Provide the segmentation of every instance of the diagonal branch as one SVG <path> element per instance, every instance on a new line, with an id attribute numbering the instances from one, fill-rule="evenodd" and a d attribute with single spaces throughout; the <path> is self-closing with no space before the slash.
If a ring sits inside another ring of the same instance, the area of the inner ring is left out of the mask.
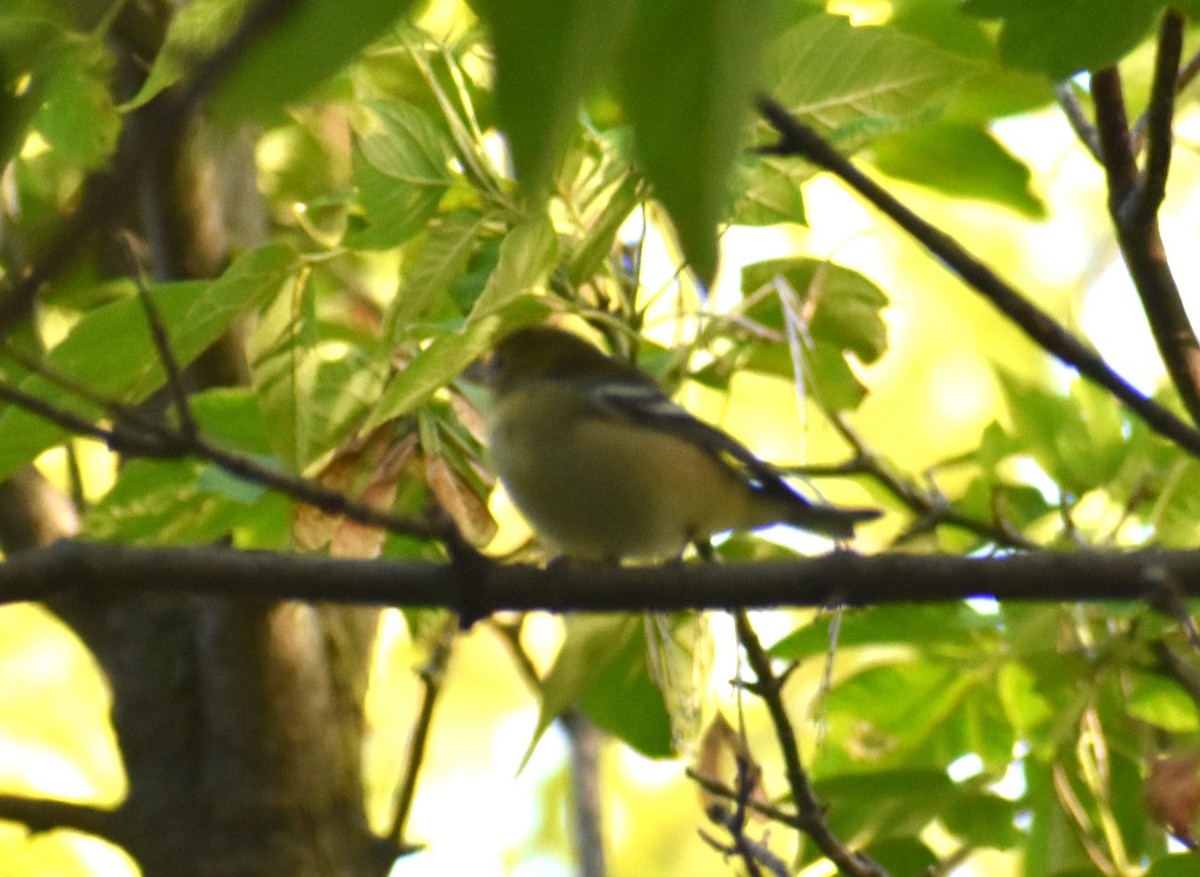
<path id="1" fill-rule="evenodd" d="M 1100 161 L 1101 149 L 1098 131 L 1086 115 L 1075 91 L 1075 87 L 1070 80 L 1057 84 L 1056 89 L 1056 96 L 1060 106 L 1077 137 L 1089 151 L 1096 160 Z"/>
<path id="2" fill-rule="evenodd" d="M 886 877 L 886 872 L 872 860 L 848 848 L 830 829 L 823 807 L 817 798 L 801 760 L 797 738 L 781 696 L 782 679 L 775 674 L 769 657 L 750 621 L 745 609 L 735 612 L 736 633 L 756 678 L 750 689 L 764 702 L 775 730 L 793 800 L 797 809 L 797 825 L 811 838 L 824 855 L 844 874 L 854 877 Z"/>
<path id="3" fill-rule="evenodd" d="M 108 427 L 0 381 L 0 399 L 37 415 L 73 434 L 92 438 L 104 443 L 112 450 L 128 456 L 169 460 L 191 458 L 205 460 L 237 478 L 280 492 L 297 501 L 319 509 L 327 514 L 343 516 L 358 523 L 417 538 L 441 540 L 455 551 L 468 551 L 454 524 L 447 518 L 423 520 L 404 517 L 350 498 L 341 492 L 270 466 L 251 458 L 220 447 L 197 433 L 151 419 L 118 403 L 104 401 L 85 389 L 82 394 L 86 402 L 110 409 L 116 421 L 116 426 Z M 43 370 L 44 377 L 70 389 L 75 389 L 72 380 Z M 5 351 L 11 355 L 14 349 L 6 346 Z"/>
<path id="4" fill-rule="evenodd" d="M 1093 350 L 969 253 L 950 236 L 915 214 L 841 155 L 812 128 L 800 122 L 772 99 L 764 97 L 758 102 L 761 113 L 780 135 L 780 142 L 764 151 L 775 154 L 800 156 L 833 173 L 912 236 L 970 286 L 986 298 L 1042 348 L 1123 402 L 1153 429 L 1194 456 L 1200 457 L 1200 432 L 1139 391 L 1116 372 Z"/>
<path id="5" fill-rule="evenodd" d="M 1101 145 L 1101 156 L 1108 188 L 1108 206 L 1120 248 L 1170 379 L 1193 421 L 1200 424 L 1200 346 L 1166 256 L 1157 217 L 1164 195 L 1171 157 L 1174 104 L 1181 60 L 1184 19 L 1175 11 L 1167 11 L 1161 25 L 1149 108 L 1146 115 L 1146 157 L 1144 170 L 1137 169 L 1119 73 L 1114 67 L 1096 72 L 1092 78 L 1092 90 Z"/>
<path id="6" fill-rule="evenodd" d="M 401 853 L 414 852 L 420 848 L 407 840 L 406 834 L 407 824 L 415 798 L 417 784 L 425 758 L 434 711 L 441 693 L 452 649 L 453 638 L 458 626 L 457 619 L 451 615 L 435 634 L 428 660 L 419 672 L 422 688 L 421 701 L 416 721 L 408 743 L 404 772 L 397 790 L 395 810 L 388 839 Z"/>

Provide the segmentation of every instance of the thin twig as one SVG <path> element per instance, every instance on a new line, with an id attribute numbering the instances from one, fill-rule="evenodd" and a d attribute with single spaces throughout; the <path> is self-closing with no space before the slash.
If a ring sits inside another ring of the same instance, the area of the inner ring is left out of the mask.
<path id="1" fill-rule="evenodd" d="M 802 156 L 834 174 L 894 221 L 943 262 L 972 288 L 979 292 L 1041 347 L 1113 395 L 1141 417 L 1153 430 L 1169 439 L 1194 456 L 1200 457 L 1200 432 L 1139 391 L 1109 366 L 1098 354 L 1040 308 L 1005 282 L 968 252 L 954 239 L 915 214 L 841 155 L 812 128 L 800 122 L 775 101 L 765 97 L 759 100 L 759 110 L 780 135 L 781 141 L 763 151 L 773 154 Z"/>
<path id="2" fill-rule="evenodd" d="M 572 824 L 579 866 L 578 871 L 579 877 L 604 877 L 608 872 L 604 847 L 601 791 L 600 782 L 600 751 L 603 738 L 602 732 L 583 713 L 576 710 L 567 710 L 557 718 L 567 736 L 569 747 L 569 761 L 573 808 Z"/>
<path id="3" fill-rule="evenodd" d="M 715 779 L 688 767 L 685 771 L 685 775 L 707 793 L 733 801 L 737 801 L 738 791 Z M 774 805 L 751 797 L 745 804 L 749 809 L 783 825 L 793 828 L 799 828 L 799 821 L 796 815 Z"/>
<path id="4" fill-rule="evenodd" d="M 1114 66 L 1094 72 L 1091 78 L 1091 89 L 1096 116 L 1096 128 L 1100 144 L 1101 163 L 1106 176 L 1110 212 L 1117 216 L 1136 184 L 1138 171 L 1131 143 L 1122 83 L 1119 71 Z"/>
<path id="5" fill-rule="evenodd" d="M 153 420 L 118 402 L 102 399 L 95 393 L 84 389 L 85 402 L 104 407 L 113 415 L 116 425 L 110 428 L 0 381 L 0 398 L 43 418 L 72 434 L 90 437 L 102 442 L 115 452 L 150 459 L 175 459 L 194 458 L 206 460 L 231 475 L 279 492 L 331 515 L 339 515 L 364 525 L 378 527 L 396 534 L 441 541 L 467 559 L 472 549 L 464 543 L 453 522 L 446 518 L 419 520 L 397 515 L 352 499 L 344 494 L 299 476 L 290 474 L 219 446 L 197 434 L 189 435 L 160 421 Z M 73 379 L 44 368 L 39 372 L 48 379 L 73 389 L 76 383 Z M 6 345 L 5 350 L 11 355 L 14 348 Z"/>
<path id="6" fill-rule="evenodd" d="M 387 837 L 396 848 L 403 851 L 414 851 L 420 846 L 410 844 L 406 838 L 407 821 L 410 815 L 420 773 L 425 757 L 435 707 L 440 695 L 452 649 L 453 639 L 458 627 L 457 619 L 450 614 L 439 628 L 433 640 L 429 657 L 419 673 L 422 689 L 420 706 L 406 752 L 405 769 L 398 787 L 393 822 Z"/>
<path id="7" fill-rule="evenodd" d="M 868 857 L 850 850 L 831 830 L 825 817 L 824 809 L 817 798 L 801 760 L 797 738 L 781 696 L 781 685 L 771 665 L 771 661 L 745 611 L 740 609 L 735 612 L 737 634 L 748 663 L 756 678 L 750 689 L 762 700 L 768 711 L 783 759 L 789 787 L 797 809 L 798 826 L 815 842 L 818 849 L 845 874 L 851 877 L 886 877 L 886 872 Z"/>
<path id="8" fill-rule="evenodd" d="M 1101 149 L 1097 130 L 1085 113 L 1076 94 L 1074 84 L 1068 80 L 1058 84 L 1055 90 L 1058 101 L 1068 121 L 1076 135 L 1097 161 L 1100 159 Z"/>
<path id="9" fill-rule="evenodd" d="M 193 439 L 199 434 L 183 382 L 182 373 L 170 344 L 169 336 L 158 309 L 150 294 L 144 269 L 136 254 L 134 238 L 128 232 L 122 236 L 133 271 L 138 297 L 149 324 L 150 334 L 166 377 L 166 384 L 176 411 L 181 435 L 188 439 Z"/>
<path id="10" fill-rule="evenodd" d="M 1036 550 L 1041 546 L 1005 524 L 982 521 L 957 511 L 938 493 L 921 489 L 906 479 L 867 443 L 851 424 L 843 412 L 828 411 L 829 420 L 856 452 L 857 468 L 868 475 L 919 516 L 928 529 L 941 524 L 964 529 L 1001 546 L 1026 550 Z"/>
<path id="11" fill-rule="evenodd" d="M 580 876 L 585 877 L 603 877 L 608 873 L 604 850 L 602 807 L 599 782 L 599 745 L 601 738 L 599 730 L 584 714 L 573 708 L 567 708 L 557 718 L 568 738 L 570 771 L 574 805 L 573 824 Z M 544 686 L 533 663 L 520 640 L 524 620 L 522 616 L 512 622 L 502 622 L 493 618 L 489 620 L 489 626 L 499 635 L 509 651 L 522 677 L 533 691 L 540 696 Z"/>

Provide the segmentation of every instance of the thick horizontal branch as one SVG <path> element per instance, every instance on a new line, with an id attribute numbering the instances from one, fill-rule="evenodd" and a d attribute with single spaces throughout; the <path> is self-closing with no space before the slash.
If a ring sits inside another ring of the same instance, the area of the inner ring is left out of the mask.
<path id="1" fill-rule="evenodd" d="M 1162 600 L 1200 596 L 1200 550 L 1172 551 L 1037 553 L 991 558 L 894 554 L 863 556 L 844 551 L 787 562 L 742 565 L 690 564 L 620 568 L 595 565 L 557 565 L 550 569 L 498 564 L 476 556 L 456 564 L 340 559 L 216 548 L 143 548 L 62 540 L 49 547 L 11 557 L 0 565 L 0 603 L 40 600 L 68 590 L 96 600 L 142 593 L 201 594 L 247 599 L 291 599 L 352 604 L 439 607 L 452 609 L 472 620 L 502 610 L 591 611 L 659 611 L 745 607 L 856 605 L 951 601 L 976 596 L 1025 601 L 1077 601 Z"/>

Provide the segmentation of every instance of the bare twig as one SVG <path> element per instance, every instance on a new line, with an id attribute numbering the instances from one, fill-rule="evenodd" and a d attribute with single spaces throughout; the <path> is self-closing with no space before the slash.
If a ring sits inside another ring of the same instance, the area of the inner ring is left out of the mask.
<path id="1" fill-rule="evenodd" d="M 387 837 L 396 848 L 404 852 L 411 852 L 421 848 L 406 840 L 406 829 L 415 796 L 417 784 L 425 756 L 435 707 L 440 695 L 453 644 L 453 639 L 458 627 L 457 618 L 450 616 L 439 628 L 432 642 L 430 655 L 419 673 L 422 689 L 421 702 L 406 752 L 405 769 L 397 789 L 396 802 L 392 825 Z"/>
<path id="2" fill-rule="evenodd" d="M 817 847 L 844 874 L 854 877 L 886 877 L 886 872 L 868 857 L 850 850 L 831 830 L 825 817 L 824 809 L 816 797 L 801 760 L 797 738 L 781 696 L 781 684 L 772 667 L 770 658 L 761 643 L 745 610 L 737 610 L 734 615 L 738 636 L 749 665 L 756 677 L 751 689 L 763 702 L 768 711 L 783 759 L 789 787 L 797 809 L 798 826 L 813 840 Z"/>
<path id="3" fill-rule="evenodd" d="M 984 296 L 1041 347 L 1122 401 L 1153 429 L 1193 455 L 1200 458 L 1200 433 L 1135 388 L 1116 372 L 1094 351 L 970 254 L 954 239 L 915 214 L 841 155 L 812 128 L 800 122 L 772 99 L 764 97 L 759 100 L 759 110 L 780 135 L 780 141 L 764 151 L 774 154 L 801 156 L 834 174 L 894 221 L 943 262 L 966 283 Z"/>
<path id="4" fill-rule="evenodd" d="M 150 334 L 166 377 L 166 383 L 179 420 L 180 435 L 188 439 L 196 439 L 198 431 L 183 382 L 181 370 L 171 348 L 168 334 L 160 313 L 149 292 L 147 280 L 141 263 L 136 254 L 135 242 L 127 232 L 123 238 L 135 278 L 138 297 L 149 324 Z"/>
<path id="5" fill-rule="evenodd" d="M 1130 138 L 1122 83 L 1119 71 L 1114 66 L 1094 72 L 1091 78 L 1091 89 L 1096 111 L 1096 128 L 1100 144 L 1101 162 L 1106 174 L 1110 211 L 1115 215 L 1119 213 L 1123 204 L 1136 184 L 1138 172 Z"/>
<path id="6" fill-rule="evenodd" d="M 567 735 L 569 747 L 569 761 L 572 795 L 572 824 L 579 865 L 578 870 L 579 877 L 604 877 L 608 873 L 604 848 L 602 806 L 600 780 L 600 751 L 603 738 L 602 732 L 583 713 L 569 709 L 559 716 L 559 721 Z"/>
<path id="7" fill-rule="evenodd" d="M 1100 160 L 1101 149 L 1097 130 L 1085 113 L 1076 94 L 1074 84 L 1070 81 L 1065 81 L 1058 84 L 1055 90 L 1058 101 L 1068 121 L 1078 138 L 1097 160 Z"/>
<path id="8" fill-rule="evenodd" d="M 827 411 L 829 419 L 844 439 L 856 452 L 857 468 L 868 475 L 919 516 L 924 527 L 931 528 L 940 524 L 961 528 L 1003 547 L 1037 550 L 1040 546 L 1000 520 L 996 523 L 979 520 L 956 510 L 936 491 L 922 489 L 904 478 L 888 461 L 875 451 L 853 427 L 844 412 Z"/>
<path id="9" fill-rule="evenodd" d="M 0 819 L 23 824 L 34 834 L 61 829 L 74 830 L 98 837 L 119 845 L 125 842 L 124 822 L 121 811 L 101 808 L 96 806 L 53 799 L 25 797 L 16 795 L 0 795 Z"/>
<path id="10" fill-rule="evenodd" d="M 1147 151 L 1145 171 L 1138 171 L 1126 117 L 1126 110 L 1119 72 L 1114 67 L 1096 72 L 1092 78 L 1092 91 L 1108 192 L 1108 205 L 1122 254 L 1143 306 L 1163 362 L 1175 388 L 1194 422 L 1200 423 L 1200 342 L 1197 338 L 1167 259 L 1156 215 L 1163 198 L 1170 161 L 1174 96 L 1181 54 L 1183 20 L 1177 13 L 1169 12 L 1163 16 L 1147 121 Z"/>
<path id="11" fill-rule="evenodd" d="M 685 770 L 685 775 L 707 793 L 733 801 L 737 800 L 739 792 L 715 779 L 697 771 L 690 767 Z M 776 806 L 750 797 L 745 804 L 748 808 L 774 821 L 792 828 L 799 828 L 798 820 L 795 815 Z"/>
<path id="12" fill-rule="evenodd" d="M 1178 97 L 1195 79 L 1200 72 L 1200 52 L 1197 52 L 1183 64 L 1176 78 L 1175 85 L 1175 92 Z M 1134 126 L 1131 133 L 1131 140 L 1136 155 L 1140 152 L 1144 144 L 1147 121 L 1147 114 L 1143 113 Z"/>
<path id="13" fill-rule="evenodd" d="M 791 872 L 786 863 L 772 852 L 764 841 L 753 840 L 745 833 L 748 811 L 754 802 L 753 793 L 758 784 L 758 768 L 753 766 L 747 757 L 740 754 L 737 758 L 737 788 L 732 797 L 735 806 L 732 810 L 716 801 L 707 808 L 707 817 L 714 823 L 721 826 L 730 834 L 731 842 L 727 847 L 701 831 L 702 839 L 726 856 L 738 856 L 743 862 L 750 877 L 760 877 L 763 866 L 777 877 L 790 877 Z"/>
<path id="14" fill-rule="evenodd" d="M 397 515 L 354 500 L 342 493 L 301 477 L 278 470 L 249 457 L 225 449 L 197 434 L 188 435 L 181 430 L 151 419 L 117 402 L 103 400 L 84 388 L 85 401 L 107 408 L 114 416 L 117 425 L 110 428 L 0 381 L 0 399 L 27 410 L 71 433 L 96 439 L 122 454 L 154 459 L 181 459 L 191 457 L 208 461 L 235 477 L 278 491 L 298 501 L 315 507 L 331 515 L 340 515 L 356 522 L 416 538 L 437 539 L 462 552 L 470 553 L 452 522 L 447 519 L 418 520 Z M 40 372 L 49 379 L 75 390 L 76 381 L 43 368 Z"/>
<path id="15" fill-rule="evenodd" d="M 599 730 L 583 713 L 568 707 L 557 718 L 567 736 L 574 809 L 572 822 L 581 877 L 603 877 L 608 873 L 604 849 L 602 806 L 599 781 L 599 748 L 602 738 Z M 524 620 L 523 616 L 515 622 L 501 622 L 494 619 L 489 624 L 506 645 L 521 675 L 533 691 L 541 694 L 542 682 L 533 663 L 520 640 Z"/>

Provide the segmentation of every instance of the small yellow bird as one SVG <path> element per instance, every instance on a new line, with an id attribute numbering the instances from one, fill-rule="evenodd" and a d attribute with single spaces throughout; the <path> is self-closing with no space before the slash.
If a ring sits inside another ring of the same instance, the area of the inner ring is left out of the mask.
<path id="1" fill-rule="evenodd" d="M 727 530 L 750 530 L 781 523 L 837 538 L 851 538 L 856 523 L 878 518 L 879 510 L 841 508 L 811 502 L 794 491 L 777 471 L 724 432 L 697 419 L 668 398 L 654 380 L 630 364 L 608 356 L 572 332 L 547 327 L 520 328 L 499 342 L 483 367 L 492 402 L 486 414 L 487 438 L 496 472 L 517 507 L 546 546 L 572 559 L 612 562 L 623 560 L 657 561 L 678 557 L 689 543 Z"/>

